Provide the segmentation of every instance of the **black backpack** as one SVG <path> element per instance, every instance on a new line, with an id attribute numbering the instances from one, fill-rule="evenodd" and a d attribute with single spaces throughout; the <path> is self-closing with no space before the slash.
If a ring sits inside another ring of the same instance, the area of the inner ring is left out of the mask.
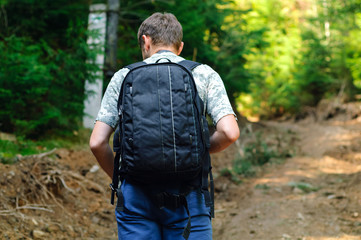
<path id="1" fill-rule="evenodd" d="M 205 115 L 204 103 L 198 95 L 196 86 L 191 71 L 200 63 L 186 60 L 176 63 L 168 61 L 168 62 L 149 64 L 138 62 L 126 67 L 130 70 L 122 84 L 118 101 L 119 119 L 119 124 L 114 135 L 113 146 L 115 152 L 113 180 L 111 185 L 112 191 L 111 203 L 114 204 L 114 194 L 117 193 L 119 204 L 121 192 L 117 190 L 119 182 L 124 179 L 145 185 L 150 183 L 177 182 L 200 187 L 205 197 L 206 205 L 211 207 L 213 217 L 213 184 L 209 151 L 210 146 L 208 125 Z M 211 195 L 208 190 L 208 176 L 211 176 Z M 175 201 L 184 204 L 184 198 Z"/>

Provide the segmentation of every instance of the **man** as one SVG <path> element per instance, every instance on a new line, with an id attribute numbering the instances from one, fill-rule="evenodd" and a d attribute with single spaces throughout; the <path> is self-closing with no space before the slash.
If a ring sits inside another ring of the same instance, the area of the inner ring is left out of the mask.
<path id="1" fill-rule="evenodd" d="M 149 196 L 148 192 L 162 190 L 176 192 L 177 187 L 171 183 L 157 184 L 144 186 L 130 183 L 124 179 L 121 186 L 121 190 L 124 196 L 124 211 L 116 211 L 116 217 L 118 225 L 118 238 L 128 240 L 155 239 L 173 240 L 182 239 L 182 233 L 187 222 L 188 214 L 184 208 L 170 209 L 165 208 L 159 209 L 154 205 Z M 222 81 L 218 74 L 207 65 L 199 65 L 192 71 L 199 95 L 205 104 L 208 112 L 215 124 L 216 130 L 210 139 L 210 153 L 215 153 L 223 150 L 239 138 L 239 131 L 235 116 L 229 101 Z M 165 13 L 155 13 L 144 21 L 141 25 L 138 32 L 138 39 L 144 61 L 148 64 L 156 62 L 163 59 L 167 59 L 173 62 L 178 62 L 185 60 L 180 55 L 184 45 L 182 41 L 183 34 L 181 25 L 173 14 Z M 129 69 L 123 68 L 114 75 L 106 90 L 90 140 L 90 146 L 92 151 L 103 170 L 112 178 L 113 172 L 113 153 L 108 141 L 119 121 L 117 103 L 121 85 Z M 199 189 L 194 189 L 186 196 L 192 221 L 191 233 L 188 239 L 212 239 L 212 233 L 210 213 L 210 209 L 205 206 L 204 198 Z"/>

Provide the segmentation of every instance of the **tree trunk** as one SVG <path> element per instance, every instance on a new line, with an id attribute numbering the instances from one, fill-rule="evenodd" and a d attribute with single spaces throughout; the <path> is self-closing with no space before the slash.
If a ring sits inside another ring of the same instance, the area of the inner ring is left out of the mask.
<path id="1" fill-rule="evenodd" d="M 95 30 L 99 32 L 99 36 L 96 38 L 90 36 L 87 41 L 91 48 L 94 45 L 100 45 L 101 51 L 97 55 L 95 61 L 101 70 L 96 73 L 96 78 L 94 82 L 90 82 L 86 80 L 85 85 L 85 92 L 87 97 L 84 101 L 84 107 L 83 126 L 86 128 L 93 128 L 95 119 L 100 107 L 103 89 L 103 77 L 104 55 L 105 32 L 106 24 L 106 16 L 105 12 L 106 8 L 105 4 L 94 4 L 90 6 L 90 10 L 88 26 L 88 30 L 93 31 Z"/>
<path id="2" fill-rule="evenodd" d="M 108 79 L 112 77 L 117 70 L 117 30 L 118 26 L 119 16 L 120 1 L 118 0 L 109 0 L 107 1 L 108 5 L 108 10 L 107 37 L 106 51 L 105 64 L 105 75 Z"/>

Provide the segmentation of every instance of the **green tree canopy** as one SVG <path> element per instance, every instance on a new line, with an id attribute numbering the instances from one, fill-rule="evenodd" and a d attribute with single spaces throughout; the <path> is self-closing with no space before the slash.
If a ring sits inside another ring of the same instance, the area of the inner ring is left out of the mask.
<path id="1" fill-rule="evenodd" d="M 117 63 L 118 69 L 142 58 L 137 41 L 137 31 L 141 22 L 154 12 L 172 12 L 183 25 L 185 46 L 181 56 L 210 65 L 221 75 L 232 103 L 243 115 L 255 115 L 266 117 L 278 116 L 287 112 L 295 113 L 304 106 L 314 106 L 323 98 L 337 95 L 349 100 L 353 99 L 361 90 L 361 37 L 361 0 L 304 0 L 210 0 L 206 1 L 184 0 L 151 0 L 147 1 L 121 0 L 119 15 Z M 102 2 L 106 4 L 105 0 L 92 1 L 86 0 L 0 0 L 0 101 L 5 102 L 0 109 L 0 130 L 37 138 L 50 132 L 70 132 L 80 127 L 83 112 L 84 86 L 85 79 L 92 80 L 96 67 L 86 60 L 94 57 L 95 51 L 90 51 L 86 43 L 87 35 L 87 23 L 89 4 Z"/>

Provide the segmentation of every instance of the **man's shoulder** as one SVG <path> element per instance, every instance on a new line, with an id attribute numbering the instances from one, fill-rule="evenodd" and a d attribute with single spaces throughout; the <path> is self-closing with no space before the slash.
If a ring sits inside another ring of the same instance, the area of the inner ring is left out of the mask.
<path id="1" fill-rule="evenodd" d="M 216 80 L 219 80 L 220 78 L 219 74 L 212 68 L 209 65 L 205 64 L 200 64 L 200 65 L 193 69 L 192 73 L 194 77 L 194 78 L 203 79 L 204 79 L 204 81 L 208 82 Z"/>
<path id="2" fill-rule="evenodd" d="M 120 85 L 118 84 L 121 83 L 124 79 L 130 70 L 128 68 L 124 67 L 122 68 L 115 73 L 112 78 L 110 84 Z"/>
<path id="3" fill-rule="evenodd" d="M 122 68 L 116 72 L 113 76 L 113 78 L 124 78 L 127 74 L 129 72 L 129 68 L 127 68 L 126 66 Z"/>
<path id="4" fill-rule="evenodd" d="M 200 65 L 195 68 L 194 71 L 200 74 L 209 74 L 218 73 L 215 70 L 208 65 L 206 64 L 200 63 Z"/>

